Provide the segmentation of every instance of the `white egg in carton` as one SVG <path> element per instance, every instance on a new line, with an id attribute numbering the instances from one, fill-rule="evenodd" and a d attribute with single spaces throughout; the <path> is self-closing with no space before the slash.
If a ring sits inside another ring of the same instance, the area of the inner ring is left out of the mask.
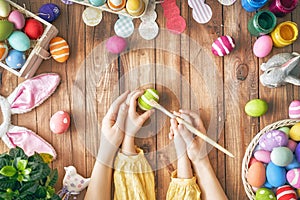
<path id="1" fill-rule="evenodd" d="M 140 15 L 136 16 L 131 15 L 127 12 L 126 8 L 123 8 L 123 9 L 119 11 L 115 11 L 108 7 L 107 3 L 106 3 L 101 6 L 94 6 L 88 1 L 90 0 L 69 0 L 75 3 L 77 3 L 83 5 L 92 7 L 97 8 L 103 11 L 106 11 L 111 13 L 118 14 L 133 18 L 139 18 L 143 16 L 146 12 L 149 1 L 150 0 L 143 0 L 144 4 L 145 4 L 145 8 L 143 12 Z"/>

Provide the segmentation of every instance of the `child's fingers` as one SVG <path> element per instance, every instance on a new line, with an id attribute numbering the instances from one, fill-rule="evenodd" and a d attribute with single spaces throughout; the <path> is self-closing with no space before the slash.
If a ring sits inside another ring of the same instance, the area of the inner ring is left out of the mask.
<path id="1" fill-rule="evenodd" d="M 204 128 L 204 124 L 198 113 L 194 112 L 190 110 L 186 110 L 182 109 L 181 108 L 180 113 L 188 115 L 191 117 L 192 123 L 197 128 L 202 132 L 205 133 L 206 131 L 205 126 Z"/>
<path id="2" fill-rule="evenodd" d="M 141 126 L 142 126 L 146 120 L 150 118 L 150 116 L 156 111 L 154 110 L 149 110 L 145 112 L 138 117 L 140 127 Z"/>
<path id="3" fill-rule="evenodd" d="M 125 129 L 125 123 L 128 111 L 128 105 L 124 102 L 120 107 L 116 121 L 115 125 L 113 126 L 116 126 L 122 131 L 126 130 Z"/>
<path id="4" fill-rule="evenodd" d="M 192 144 L 193 140 L 194 140 L 193 135 L 190 131 L 189 132 L 183 124 L 179 124 L 178 127 L 178 131 L 181 136 L 186 144 L 187 146 L 187 147 Z"/>
<path id="5" fill-rule="evenodd" d="M 137 101 L 137 100 L 143 93 L 143 91 L 141 90 L 135 90 L 130 99 L 129 108 L 129 112 L 132 113 L 136 113 Z"/>

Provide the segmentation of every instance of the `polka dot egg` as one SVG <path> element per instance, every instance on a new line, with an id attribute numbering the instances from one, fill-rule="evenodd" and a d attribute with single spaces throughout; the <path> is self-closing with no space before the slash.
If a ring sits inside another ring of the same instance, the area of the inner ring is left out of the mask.
<path id="1" fill-rule="evenodd" d="M 69 53 L 70 51 L 69 46 L 65 40 L 63 38 L 59 37 L 54 37 L 50 42 L 50 52 L 54 60 L 61 63 L 65 62 L 69 57 Z"/>
<path id="2" fill-rule="evenodd" d="M 258 189 L 256 193 L 256 198 L 254 199 L 259 200 L 276 200 L 275 194 L 269 189 L 265 188 L 262 188 Z"/>
<path id="3" fill-rule="evenodd" d="M 4 43 L 0 42 L 0 61 L 4 60 L 7 56 L 8 54 L 8 46 Z"/>
<path id="4" fill-rule="evenodd" d="M 26 57 L 24 53 L 25 52 L 18 51 L 13 49 L 11 50 L 10 50 L 6 59 L 5 58 L 6 63 L 10 68 L 15 69 L 21 69 L 23 65 L 24 65 L 26 61 Z"/>
<path id="5" fill-rule="evenodd" d="M 67 131 L 69 127 L 70 123 L 70 117 L 68 113 L 64 111 L 58 111 L 51 117 L 50 122 L 50 128 L 52 132 L 57 134 L 61 134 Z"/>
<path id="6" fill-rule="evenodd" d="M 212 53 L 215 55 L 220 56 L 224 56 L 229 54 L 235 47 L 235 43 L 233 38 L 227 35 L 226 36 L 222 36 L 218 38 L 214 42 L 212 45 Z"/>

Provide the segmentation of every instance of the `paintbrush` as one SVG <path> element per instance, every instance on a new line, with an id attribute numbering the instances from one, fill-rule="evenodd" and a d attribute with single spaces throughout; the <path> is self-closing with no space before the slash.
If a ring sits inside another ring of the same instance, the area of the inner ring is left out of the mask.
<path id="1" fill-rule="evenodd" d="M 158 103 L 152 99 L 152 100 L 149 101 L 149 105 L 159 110 L 171 118 L 172 118 L 176 119 L 178 123 L 185 125 L 186 128 L 193 133 L 205 141 L 218 149 L 224 153 L 231 157 L 234 157 L 234 155 L 227 150 L 216 142 L 204 134 L 194 127 L 193 126 L 193 125 L 181 118 L 173 114 L 167 110 L 162 106 Z"/>

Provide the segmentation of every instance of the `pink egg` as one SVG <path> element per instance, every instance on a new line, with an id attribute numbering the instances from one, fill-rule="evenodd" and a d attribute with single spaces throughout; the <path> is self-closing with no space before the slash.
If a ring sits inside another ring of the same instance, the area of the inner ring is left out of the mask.
<path id="1" fill-rule="evenodd" d="M 125 39 L 121 37 L 117 36 L 113 36 L 109 38 L 106 43 L 106 47 L 108 51 L 114 54 L 118 54 L 125 50 L 127 46 L 127 43 Z"/>
<path id="2" fill-rule="evenodd" d="M 291 186 L 292 186 L 297 189 L 299 189 L 300 187 L 300 175 L 299 177 L 300 172 L 300 168 L 295 168 L 297 169 L 292 169 L 287 172 L 286 176 L 287 180 Z"/>
<path id="3" fill-rule="evenodd" d="M 273 42 L 270 36 L 268 35 L 262 35 L 264 36 L 260 36 L 255 42 L 253 46 L 253 52 L 255 55 L 256 56 L 260 58 L 266 57 L 272 50 L 273 44 Z"/>
<path id="4" fill-rule="evenodd" d="M 233 38 L 227 35 L 226 36 L 222 36 L 216 39 L 212 45 L 212 49 L 211 49 L 213 54 L 219 56 L 224 56 L 229 54 L 235 47 L 235 43 Z"/>
<path id="5" fill-rule="evenodd" d="M 292 119 L 296 119 L 300 118 L 300 102 L 299 100 L 295 100 L 291 102 L 289 106 L 289 117 Z"/>
<path id="6" fill-rule="evenodd" d="M 21 30 L 25 25 L 25 19 L 24 15 L 17 10 L 15 10 L 11 12 L 8 18 L 8 22 L 9 21 L 13 23 L 15 28 L 19 30 Z"/>
<path id="7" fill-rule="evenodd" d="M 293 140 L 289 139 L 287 146 L 292 152 L 295 152 L 295 150 L 297 146 L 297 142 L 296 142 Z"/>
<path id="8" fill-rule="evenodd" d="M 263 150 L 258 150 L 260 151 L 256 151 L 254 154 L 255 159 L 264 163 L 269 163 L 271 160 L 270 156 L 271 152 Z"/>
<path id="9" fill-rule="evenodd" d="M 69 127 L 70 123 L 70 117 L 68 113 L 64 111 L 58 111 L 51 117 L 50 122 L 50 128 L 52 132 L 57 134 L 61 134 L 67 131 Z"/>

